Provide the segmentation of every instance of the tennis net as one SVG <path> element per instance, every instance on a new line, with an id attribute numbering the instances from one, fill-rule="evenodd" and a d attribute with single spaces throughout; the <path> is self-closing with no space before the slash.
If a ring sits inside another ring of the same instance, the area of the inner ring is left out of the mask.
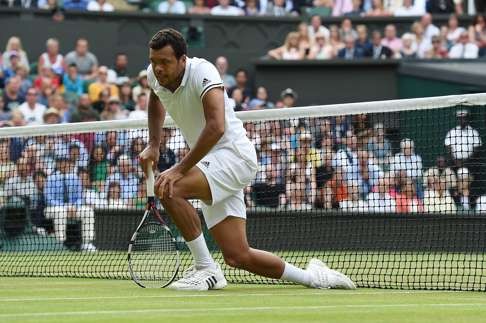
<path id="1" fill-rule="evenodd" d="M 486 183 L 483 179 L 486 154 L 484 142 L 486 131 L 486 94 L 467 95 L 242 112 L 238 114 L 258 152 L 259 170 L 255 179 L 245 190 L 244 197 L 248 212 L 247 232 L 251 246 L 275 252 L 286 260 L 303 268 L 313 256 L 322 259 L 331 267 L 347 274 L 361 287 L 419 289 L 486 290 Z M 39 276 L 129 279 L 126 252 L 129 238 L 143 215 L 145 196 L 145 182 L 136 157 L 147 141 L 146 119 L 0 129 L 0 276 Z M 164 129 L 158 170 L 163 171 L 181 159 L 188 150 L 178 129 L 168 118 Z M 224 265 L 223 269 L 230 283 L 278 283 Z M 184 269 L 193 264 L 178 230 L 172 225 L 182 251 Z M 223 265 L 223 257 L 206 229 L 205 235 L 217 261 Z"/>

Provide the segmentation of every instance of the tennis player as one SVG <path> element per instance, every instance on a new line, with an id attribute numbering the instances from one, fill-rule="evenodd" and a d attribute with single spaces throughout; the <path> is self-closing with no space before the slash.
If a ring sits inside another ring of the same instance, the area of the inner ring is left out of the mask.
<path id="1" fill-rule="evenodd" d="M 151 89 L 148 106 L 149 144 L 139 156 L 145 172 L 150 162 L 156 165 L 159 157 L 159 146 L 161 138 L 161 126 L 164 122 L 166 112 L 171 116 L 181 131 L 190 148 L 188 154 L 177 164 L 160 174 L 156 180 L 155 191 L 164 207 L 182 234 L 194 259 L 194 265 L 186 271 L 181 279 L 169 286 L 175 290 L 204 290 L 225 288 L 227 282 L 219 265 L 213 259 L 207 247 L 201 228 L 201 224 L 195 209 L 187 199 L 200 199 L 203 204 L 202 210 L 207 226 L 221 250 L 227 264 L 262 276 L 289 281 L 315 288 L 335 288 L 354 289 L 355 285 L 346 275 L 330 269 L 318 259 L 312 259 L 305 271 L 268 252 L 251 248 L 246 238 L 246 209 L 243 197 L 243 190 L 255 176 L 258 167 L 255 149 L 247 137 L 242 123 L 235 115 L 232 104 L 224 90 L 223 83 L 215 67 L 204 59 L 187 57 L 187 45 L 181 34 L 174 29 L 163 29 L 156 33 L 149 43 L 150 64 L 147 69 L 148 79 Z"/>

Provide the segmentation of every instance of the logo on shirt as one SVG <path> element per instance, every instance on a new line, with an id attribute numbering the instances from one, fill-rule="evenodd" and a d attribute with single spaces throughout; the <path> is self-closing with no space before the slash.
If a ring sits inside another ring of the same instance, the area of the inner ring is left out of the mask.
<path id="1" fill-rule="evenodd" d="M 207 79 L 205 77 L 202 82 L 203 87 L 204 87 L 211 81 Z"/>
<path id="2" fill-rule="evenodd" d="M 202 161 L 201 164 L 205 166 L 207 168 L 209 168 L 210 162 L 208 161 Z"/>

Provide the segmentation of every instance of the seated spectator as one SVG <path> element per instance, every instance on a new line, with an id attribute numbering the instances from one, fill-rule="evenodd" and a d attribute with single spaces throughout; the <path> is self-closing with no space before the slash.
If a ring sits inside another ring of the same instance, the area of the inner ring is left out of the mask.
<path id="1" fill-rule="evenodd" d="M 383 2 L 382 0 L 372 0 L 372 9 L 369 11 L 365 13 L 365 16 L 373 17 L 377 17 L 390 16 L 391 14 L 390 12 L 384 9 Z"/>
<path id="2" fill-rule="evenodd" d="M 49 38 L 46 43 L 46 52 L 40 55 L 38 62 L 38 72 L 40 75 L 42 68 L 46 67 L 51 69 L 54 73 L 58 75 L 62 75 L 64 71 L 64 60 L 63 56 L 59 52 L 59 41 L 54 38 Z"/>
<path id="3" fill-rule="evenodd" d="M 99 144 L 93 148 L 90 159 L 88 168 L 90 171 L 90 178 L 92 182 L 98 186 L 105 181 L 108 176 L 109 162 L 106 158 L 106 154 L 107 156 L 105 145 Z"/>
<path id="4" fill-rule="evenodd" d="M 15 51 L 10 51 L 8 56 L 9 56 L 10 63 L 9 67 L 5 68 L 3 72 L 4 74 L 4 79 L 6 82 L 10 78 L 16 75 L 17 71 L 17 69 L 21 66 L 19 52 Z"/>
<path id="5" fill-rule="evenodd" d="M 397 174 L 403 171 L 407 174 L 405 175 L 416 181 L 420 181 L 422 177 L 422 158 L 414 152 L 414 143 L 411 139 L 405 138 L 400 143 L 400 153 L 397 153 L 391 161 L 390 168 L 391 171 Z"/>
<path id="6" fill-rule="evenodd" d="M 421 17 L 420 22 L 420 23 L 424 31 L 424 35 L 423 33 L 424 38 L 428 40 L 430 42 L 433 36 L 440 35 L 440 31 L 438 27 L 434 25 L 432 20 L 432 16 L 430 13 L 426 13 Z"/>
<path id="7" fill-rule="evenodd" d="M 90 176 L 88 169 L 84 168 L 78 168 L 78 176 L 80 180 L 82 187 L 83 204 L 84 204 L 92 208 L 101 208 L 105 206 L 104 196 L 97 188 L 92 182 Z"/>
<path id="8" fill-rule="evenodd" d="M 412 24 L 411 29 L 412 33 L 413 33 L 415 38 L 415 42 L 413 46 L 416 48 L 417 56 L 417 58 L 425 58 L 425 53 L 430 49 L 431 45 L 430 39 L 426 38 L 424 35 L 424 29 L 421 23 L 420 22 L 416 22 Z"/>
<path id="9" fill-rule="evenodd" d="M 106 152 L 106 156 L 105 156 L 107 160 L 111 165 L 115 165 L 118 158 L 124 151 L 124 142 L 123 138 L 122 133 L 118 133 L 117 131 L 107 131 L 102 139 L 98 137 L 97 144 L 101 144 L 105 145 Z"/>
<path id="10" fill-rule="evenodd" d="M 286 202 L 285 193 L 286 195 L 286 188 L 284 183 L 279 183 L 277 179 L 278 179 L 278 175 L 275 168 L 272 164 L 269 164 L 264 167 L 265 175 L 265 181 L 260 182 L 256 182 L 252 187 L 252 194 L 255 207 L 256 206 L 261 206 L 273 208 L 283 207 Z"/>
<path id="11" fill-rule="evenodd" d="M 79 122 L 98 121 L 100 120 L 100 116 L 98 112 L 94 110 L 87 94 L 82 94 L 79 99 L 77 107 L 73 112 L 71 116 L 70 122 Z"/>
<path id="12" fill-rule="evenodd" d="M 82 95 L 84 90 L 84 81 L 78 73 L 76 64 L 72 63 L 67 68 L 67 73 L 64 74 L 62 84 L 63 82 L 64 89 L 67 95 L 76 96 L 78 97 Z"/>
<path id="13" fill-rule="evenodd" d="M 3 92 L 4 112 L 8 112 L 12 111 L 20 105 L 25 101 L 25 99 L 20 92 L 21 81 L 19 76 L 12 77 L 6 82 L 6 86 Z"/>
<path id="14" fill-rule="evenodd" d="M 339 30 L 340 37 L 341 39 L 345 39 L 347 36 L 351 36 L 353 39 L 357 39 L 358 37 L 357 31 L 354 29 L 351 21 L 349 18 L 345 18 L 342 22 L 341 24 L 341 28 Z"/>
<path id="15" fill-rule="evenodd" d="M 368 194 L 366 199 L 368 206 L 370 212 L 381 213 L 392 213 L 396 212 L 396 202 L 390 193 L 392 184 L 391 179 L 389 175 L 385 175 L 378 180 L 378 183 L 375 188 L 372 192 Z"/>
<path id="16" fill-rule="evenodd" d="M 97 73 L 97 77 L 96 81 L 90 84 L 88 88 L 88 94 L 92 102 L 96 101 L 99 97 L 100 93 L 104 90 L 108 90 L 110 95 L 110 96 L 117 97 L 119 96 L 119 90 L 117 86 L 113 84 L 108 82 L 108 68 L 105 66 L 99 66 Z"/>
<path id="17" fill-rule="evenodd" d="M 147 111 L 148 103 L 148 99 L 145 93 L 143 92 L 138 95 L 137 103 L 133 112 L 132 110 L 128 115 L 128 119 L 144 119 L 148 117 Z"/>
<path id="18" fill-rule="evenodd" d="M 257 88 L 256 97 L 249 101 L 248 108 L 249 110 L 262 109 L 272 109 L 276 106 L 271 102 L 270 102 L 268 98 L 268 94 L 266 88 L 262 86 L 261 86 Z"/>
<path id="19" fill-rule="evenodd" d="M 259 1 L 257 4 L 257 0 L 245 0 L 245 4 L 243 7 L 244 15 L 247 16 L 258 16 L 260 11 L 259 6 Z"/>
<path id="20" fill-rule="evenodd" d="M 53 233 L 53 229 L 52 224 L 45 216 L 45 208 L 47 203 L 45 193 L 45 184 L 47 177 L 46 173 L 43 171 L 36 171 L 33 175 L 33 179 L 35 186 L 35 193 L 32 198 L 30 205 L 30 210 L 32 223 L 34 226 L 34 231 L 41 235 L 45 235 L 49 233 Z"/>
<path id="21" fill-rule="evenodd" d="M 426 189 L 424 193 L 424 211 L 428 213 L 452 213 L 456 212 L 456 206 L 449 192 L 446 187 L 445 179 L 437 176 L 439 174 L 429 174 L 429 178 L 427 180 L 427 185 Z"/>
<path id="22" fill-rule="evenodd" d="M 243 10 L 238 7 L 230 5 L 230 1 L 228 0 L 218 0 L 219 5 L 216 6 L 211 9 L 211 15 L 217 15 L 236 16 L 240 16 L 244 15 L 244 14 Z"/>
<path id="23" fill-rule="evenodd" d="M 326 27 L 322 25 L 322 21 L 320 16 L 318 15 L 313 15 L 310 20 L 310 24 L 308 27 L 308 34 L 310 41 L 310 45 L 311 45 L 316 41 L 315 36 L 318 34 L 322 34 L 327 38 L 331 37 L 330 36 L 330 31 Z"/>
<path id="24" fill-rule="evenodd" d="M 354 4 L 352 0 L 335 0 L 330 4 L 332 8 L 332 16 L 337 17 L 335 16 L 339 17 L 345 15 L 346 15 L 354 10 L 355 8 Z"/>
<path id="25" fill-rule="evenodd" d="M 26 124 L 26 122 L 22 113 L 17 109 L 14 109 L 10 114 L 10 118 L 8 122 L 8 125 L 14 127 L 21 126 L 25 126 Z"/>
<path id="26" fill-rule="evenodd" d="M 413 59 L 417 58 L 417 53 L 416 49 L 414 45 L 415 40 L 415 36 L 413 34 L 409 33 L 404 33 L 401 38 L 402 40 L 402 48 L 400 52 L 400 58 L 405 59 Z"/>
<path id="27" fill-rule="evenodd" d="M 228 95 L 231 96 L 234 89 L 238 88 L 242 91 L 243 97 L 243 101 L 246 102 L 251 98 L 252 94 L 252 92 L 248 85 L 248 74 L 246 70 L 241 68 L 236 71 L 235 76 L 236 84 L 235 86 L 228 89 Z"/>
<path id="28" fill-rule="evenodd" d="M 298 48 L 304 52 L 304 56 L 308 55 L 310 49 L 314 43 L 314 39 L 311 39 L 309 32 L 309 27 L 307 23 L 303 22 L 300 22 L 297 28 L 297 31 L 299 35 L 298 40 Z"/>
<path id="29" fill-rule="evenodd" d="M 404 177 L 401 182 L 400 192 L 396 194 L 395 198 L 396 202 L 396 211 L 399 213 L 420 213 L 424 212 L 424 205 L 421 199 L 418 197 L 417 192 L 416 185 L 412 179 L 408 177 Z"/>
<path id="30" fill-rule="evenodd" d="M 312 1 L 313 6 L 308 8 L 306 13 L 309 15 L 318 15 L 322 17 L 331 16 L 333 9 L 333 2 L 330 0 L 313 0 L 313 3 Z"/>
<path id="31" fill-rule="evenodd" d="M 55 94 L 51 96 L 50 95 L 48 102 L 48 106 L 57 109 L 58 112 L 61 118 L 61 123 L 65 123 L 69 122 L 71 113 L 67 102 L 63 96 L 59 94 Z"/>
<path id="32" fill-rule="evenodd" d="M 75 170 L 76 173 L 79 169 L 83 169 L 88 167 L 90 157 L 83 143 L 79 141 L 74 139 L 75 140 L 70 140 L 70 142 L 68 146 L 69 158 L 74 170 Z"/>
<path id="33" fill-rule="evenodd" d="M 316 195 L 316 185 L 315 168 L 310 160 L 307 159 L 307 154 L 305 150 L 301 148 L 298 148 L 295 153 L 295 162 L 289 165 L 288 173 L 286 177 L 287 178 L 286 187 L 286 195 L 287 199 L 286 203 L 288 210 L 308 210 L 312 208 Z"/>
<path id="34" fill-rule="evenodd" d="M 283 60 L 299 60 L 304 59 L 305 53 L 299 46 L 299 34 L 296 32 L 290 32 L 287 36 L 284 45 L 275 49 L 268 51 L 268 56 L 274 59 Z"/>
<path id="35" fill-rule="evenodd" d="M 2 66 L 4 70 L 10 67 L 10 55 L 12 51 L 17 52 L 20 57 L 20 65 L 24 65 L 28 70 L 30 66 L 29 63 L 28 58 L 26 53 L 23 49 L 21 41 L 19 37 L 13 36 L 8 39 L 6 47 L 4 53 L 3 53 L 1 62 L 3 62 Z"/>
<path id="36" fill-rule="evenodd" d="M 358 36 L 355 42 L 355 49 L 358 53 L 357 55 L 360 57 L 364 57 L 370 53 L 372 52 L 372 45 L 368 38 L 367 26 L 363 25 L 358 25 L 356 29 L 357 30 L 357 34 Z"/>
<path id="37" fill-rule="evenodd" d="M 3 189 L 6 195 L 7 199 L 14 197 L 20 197 L 25 203 L 30 203 L 31 199 L 36 199 L 35 192 L 32 192 L 32 188 L 35 187 L 34 181 L 32 176 L 33 170 L 29 161 L 27 157 L 21 157 L 15 162 L 16 169 L 14 175 L 6 180 L 4 184 Z"/>
<path id="38" fill-rule="evenodd" d="M 75 50 L 70 52 L 66 55 L 64 60 L 66 65 L 76 64 L 78 71 L 79 75 L 85 80 L 92 80 L 97 77 L 98 65 L 98 61 L 96 57 L 93 53 L 89 52 L 89 46 L 88 41 L 84 38 L 79 38 L 76 43 L 76 47 Z"/>
<path id="39" fill-rule="evenodd" d="M 320 197 L 323 201 L 321 206 L 325 209 L 329 209 L 329 204 L 333 208 L 337 209 L 342 201 L 349 199 L 348 195 L 347 186 L 347 181 L 343 180 L 343 175 L 340 169 L 336 169 L 333 174 L 330 180 L 326 184 L 325 188 L 322 192 Z"/>
<path id="40" fill-rule="evenodd" d="M 396 58 L 398 57 L 400 52 L 402 48 L 402 43 L 401 39 L 396 36 L 396 29 L 395 25 L 391 24 L 390 24 L 385 27 L 385 37 L 382 39 L 381 44 L 386 47 L 390 48 L 393 52 L 393 57 Z"/>
<path id="41" fill-rule="evenodd" d="M 130 82 L 130 79 L 128 71 L 128 56 L 125 52 L 120 52 L 116 54 L 113 68 L 108 70 L 108 82 L 116 84 L 120 86 L 126 82 Z"/>
<path id="42" fill-rule="evenodd" d="M 18 109 L 23 115 L 27 125 L 38 125 L 43 123 L 43 119 L 44 113 L 47 108 L 43 105 L 37 102 L 37 90 L 34 88 L 30 88 L 27 92 L 26 101 L 19 106 Z"/>
<path id="43" fill-rule="evenodd" d="M 431 0 L 427 1 L 427 12 L 434 15 L 439 14 L 450 14 L 454 13 L 456 8 L 455 4 L 456 0 Z M 460 4 L 460 1 L 456 1 L 459 2 Z"/>
<path id="44" fill-rule="evenodd" d="M 362 6 L 362 1 L 360 0 L 352 0 L 352 6 L 351 10 L 345 13 L 344 12 L 344 16 L 351 17 L 359 17 L 363 15 L 364 13 Z"/>
<path id="45" fill-rule="evenodd" d="M 479 51 L 478 52 L 478 56 L 482 57 L 486 55 L 486 19 L 483 11 L 483 14 L 479 14 L 474 17 L 472 25 L 468 28 L 469 37 L 470 41 L 474 43 L 478 47 Z"/>
<path id="46" fill-rule="evenodd" d="M 47 86 L 51 88 L 54 92 L 58 89 L 60 85 L 60 81 L 59 76 L 55 74 L 53 70 L 49 67 L 45 66 L 41 68 L 41 72 L 40 73 L 34 81 L 34 86 L 37 90 L 41 90 L 42 86 Z"/>
<path id="47" fill-rule="evenodd" d="M 236 88 L 232 91 L 231 98 L 232 102 L 233 100 L 234 106 L 234 111 L 243 111 L 248 110 L 248 103 L 244 101 L 243 100 L 243 93 L 241 89 L 237 88 Z M 248 97 L 246 101 L 250 101 Z"/>
<path id="48" fill-rule="evenodd" d="M 475 43 L 470 41 L 468 33 L 464 31 L 461 34 L 457 43 L 451 47 L 449 53 L 449 57 L 459 59 L 457 58 L 466 59 L 474 59 L 478 58 L 479 48 Z"/>
<path id="49" fill-rule="evenodd" d="M 448 52 L 441 39 L 439 36 L 433 36 L 432 39 L 431 44 L 432 42 L 432 46 L 425 54 L 425 58 L 432 59 L 443 59 L 448 57 Z"/>
<path id="50" fill-rule="evenodd" d="M 122 108 L 121 103 L 118 97 L 117 96 L 113 96 L 109 98 L 108 103 L 105 107 L 103 111 L 101 112 L 100 117 L 101 120 L 121 120 L 126 119 L 128 114 L 127 111 Z"/>
<path id="51" fill-rule="evenodd" d="M 116 181 L 113 181 L 109 183 L 106 196 L 107 196 L 106 200 L 104 204 L 108 209 L 126 209 L 127 207 L 127 201 L 123 199 L 121 194 L 122 190 L 120 183 Z"/>
<path id="52" fill-rule="evenodd" d="M 188 13 L 191 14 L 208 15 L 211 13 L 211 9 L 208 7 L 206 5 L 204 0 L 194 0 L 194 5 L 189 9 Z"/>
<path id="53" fill-rule="evenodd" d="M 137 197 L 136 196 L 138 188 L 138 180 L 134 173 L 131 160 L 127 155 L 121 155 L 118 159 L 118 165 L 116 172 L 108 177 L 106 181 L 107 189 L 106 188 L 107 193 L 111 182 L 117 182 L 120 184 L 122 192 L 121 193 L 121 198 L 127 201 Z"/>
<path id="54" fill-rule="evenodd" d="M 290 10 L 286 5 L 286 1 L 284 0 L 275 0 L 271 1 L 268 1 L 268 3 L 265 12 L 264 10 L 264 15 L 281 17 L 279 16 L 289 16 L 292 14 Z"/>
<path id="55" fill-rule="evenodd" d="M 308 58 L 311 59 L 330 59 L 334 58 L 334 52 L 332 47 L 327 41 L 326 37 L 322 34 L 317 34 L 315 38 L 316 40 L 315 44 L 314 45 L 311 49 Z"/>
<path id="56" fill-rule="evenodd" d="M 69 10 L 78 10 L 82 11 L 87 10 L 87 7 L 89 0 L 64 0 L 63 3 L 63 5 L 64 9 Z"/>
<path id="57" fill-rule="evenodd" d="M 476 202 L 477 198 L 471 190 L 471 184 L 473 180 L 472 176 L 467 168 L 459 168 L 457 171 L 457 189 L 452 196 L 456 205 L 458 211 L 465 211 L 474 210 L 476 206 Z"/>
<path id="58" fill-rule="evenodd" d="M 81 220 L 82 224 L 82 235 L 83 243 L 80 249 L 88 251 L 95 251 L 96 247 L 92 244 L 95 232 L 94 227 L 94 212 L 92 208 L 83 203 L 83 187 L 77 174 L 73 172 L 73 169 L 67 156 L 59 156 L 56 161 L 56 165 L 57 171 L 47 177 L 45 192 L 47 204 L 45 211 L 46 218 L 53 219 L 55 234 L 59 241 L 65 242 L 66 236 L 66 226 L 68 218 L 76 218 Z"/>
<path id="59" fill-rule="evenodd" d="M 21 65 L 16 68 L 16 73 L 15 73 L 20 79 L 20 92 L 22 96 L 25 96 L 27 92 L 33 85 L 32 81 L 31 81 L 29 73 L 26 67 L 22 65 Z"/>
<path id="60" fill-rule="evenodd" d="M 131 85 L 129 81 L 124 81 L 120 87 L 120 100 L 124 110 L 131 111 L 135 110 L 135 103 L 132 99 L 133 95 L 132 94 L 132 90 Z M 141 92 L 144 93 L 146 92 Z"/>
<path id="61" fill-rule="evenodd" d="M 219 56 L 215 61 L 215 65 L 226 89 L 230 88 L 236 85 L 236 81 L 233 75 L 227 73 L 228 69 L 228 63 L 227 58 L 223 56 Z"/>
<path id="62" fill-rule="evenodd" d="M 459 39 L 461 34 L 465 31 L 466 31 L 465 28 L 459 26 L 458 18 L 455 14 L 451 14 L 453 15 L 450 15 L 448 21 L 446 38 L 447 40 L 447 49 L 449 49 L 458 42 Z"/>
<path id="63" fill-rule="evenodd" d="M 389 47 L 382 45 L 382 39 L 381 32 L 376 30 L 372 32 L 372 45 L 371 52 L 369 52 L 366 56 L 372 57 L 374 59 L 388 59 L 393 57 L 393 52 Z"/>
<path id="64" fill-rule="evenodd" d="M 361 198 L 359 190 L 359 183 L 352 181 L 347 182 L 347 189 L 348 195 L 347 199 L 343 200 L 339 204 L 340 209 L 344 212 L 360 213 L 364 213 L 368 212 L 368 207 L 367 203 Z"/>
<path id="65" fill-rule="evenodd" d="M 158 12 L 164 14 L 185 14 L 186 12 L 186 7 L 184 3 L 184 2 L 177 0 L 167 0 L 161 2 L 158 7 Z"/>
<path id="66" fill-rule="evenodd" d="M 397 8 L 394 12 L 394 16 L 401 16 L 399 17 L 408 16 L 420 16 L 424 14 L 425 12 L 425 7 L 420 9 L 418 1 L 415 5 L 413 0 L 403 0 L 403 2 L 401 6 Z"/>
<path id="67" fill-rule="evenodd" d="M 43 124 L 57 124 L 61 123 L 61 117 L 59 111 L 55 108 L 51 107 L 46 110 L 43 115 Z"/>
<path id="68" fill-rule="evenodd" d="M 455 167 L 467 167 L 474 163 L 474 158 L 482 144 L 481 136 L 477 130 L 470 125 L 469 111 L 464 109 L 456 110 L 457 126 L 448 131 L 445 138 L 444 143 L 450 157 L 449 157 L 452 163 Z"/>
<path id="69" fill-rule="evenodd" d="M 167 128 L 163 128 L 161 132 L 159 152 L 160 154 L 158 163 L 157 168 L 160 173 L 172 167 L 176 162 L 176 155 L 172 149 L 168 147 L 168 142 L 171 136 L 171 130 Z"/>
<path id="70" fill-rule="evenodd" d="M 392 149 L 390 141 L 385 137 L 385 130 L 383 124 L 379 123 L 376 123 L 373 128 L 373 135 L 368 141 L 367 145 L 367 149 L 377 160 L 378 164 L 386 170 L 389 168 L 390 160 L 392 157 Z"/>
<path id="71" fill-rule="evenodd" d="M 352 36 L 348 36 L 344 39 L 345 47 L 338 52 L 337 57 L 343 59 L 348 60 L 352 60 L 360 57 L 361 52 L 357 51 L 355 47 L 355 41 L 353 37 Z"/>
<path id="72" fill-rule="evenodd" d="M 332 47 L 333 48 L 334 56 L 338 56 L 337 55 L 339 51 L 340 50 L 346 46 L 340 37 L 338 27 L 335 25 L 331 25 L 329 31 L 330 36 L 329 37 L 329 43 Z"/>
<path id="73" fill-rule="evenodd" d="M 297 93 L 292 89 L 290 88 L 288 88 L 281 92 L 281 96 L 282 100 L 281 108 L 289 108 L 294 107 L 298 97 Z"/>
<path id="74" fill-rule="evenodd" d="M 150 96 L 151 89 L 147 79 L 147 70 L 143 70 L 139 72 L 138 77 L 138 83 L 132 90 L 132 98 L 134 102 L 136 102 L 139 94 L 142 92 L 146 93 L 147 97 L 151 97 Z"/>
<path id="75" fill-rule="evenodd" d="M 108 89 L 104 89 L 99 95 L 99 98 L 93 102 L 92 101 L 92 106 L 96 112 L 97 111 L 100 115 L 100 118 L 103 112 L 108 110 L 108 106 L 110 98 L 112 98 Z"/>
<path id="76" fill-rule="evenodd" d="M 3 186 L 6 180 L 14 176 L 15 176 L 16 166 L 14 162 L 12 161 L 10 156 L 11 154 L 10 150 L 12 145 L 10 144 L 11 140 L 7 138 L 2 138 L 0 141 L 0 187 L 4 187 Z"/>
<path id="77" fill-rule="evenodd" d="M 111 12 L 115 10 L 114 6 L 105 0 L 91 0 L 88 2 L 87 9 L 89 11 L 96 11 L 107 12 Z"/>
<path id="78" fill-rule="evenodd" d="M 360 162 L 358 158 L 357 147 L 357 139 L 355 135 L 352 131 L 349 131 L 346 136 L 343 147 L 337 151 L 332 162 L 332 166 L 336 171 L 339 169 L 342 175 L 345 182 L 354 181 L 358 182 L 360 186 L 360 193 L 365 193 L 363 192 L 364 186 L 363 179 L 361 175 Z"/>

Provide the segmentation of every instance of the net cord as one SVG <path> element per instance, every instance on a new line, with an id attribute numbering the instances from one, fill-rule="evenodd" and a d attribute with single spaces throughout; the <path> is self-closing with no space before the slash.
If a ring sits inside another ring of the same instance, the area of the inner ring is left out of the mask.
<path id="1" fill-rule="evenodd" d="M 469 106 L 486 105 L 486 93 L 457 95 L 422 98 L 376 101 L 325 105 L 301 107 L 297 107 L 289 109 L 275 109 L 237 112 L 238 118 L 243 121 L 257 121 L 282 120 L 294 118 L 310 117 L 326 117 L 361 114 L 366 113 L 395 112 L 417 110 L 426 110 L 443 108 L 453 106 Z M 147 128 L 147 119 L 135 119 L 133 120 L 101 121 L 50 125 L 29 126 L 0 128 L 0 138 L 6 138 L 28 136 L 55 135 L 59 134 L 82 133 L 113 130 L 122 130 Z M 167 115 L 164 125 L 166 127 L 175 127 L 173 120 Z"/>

